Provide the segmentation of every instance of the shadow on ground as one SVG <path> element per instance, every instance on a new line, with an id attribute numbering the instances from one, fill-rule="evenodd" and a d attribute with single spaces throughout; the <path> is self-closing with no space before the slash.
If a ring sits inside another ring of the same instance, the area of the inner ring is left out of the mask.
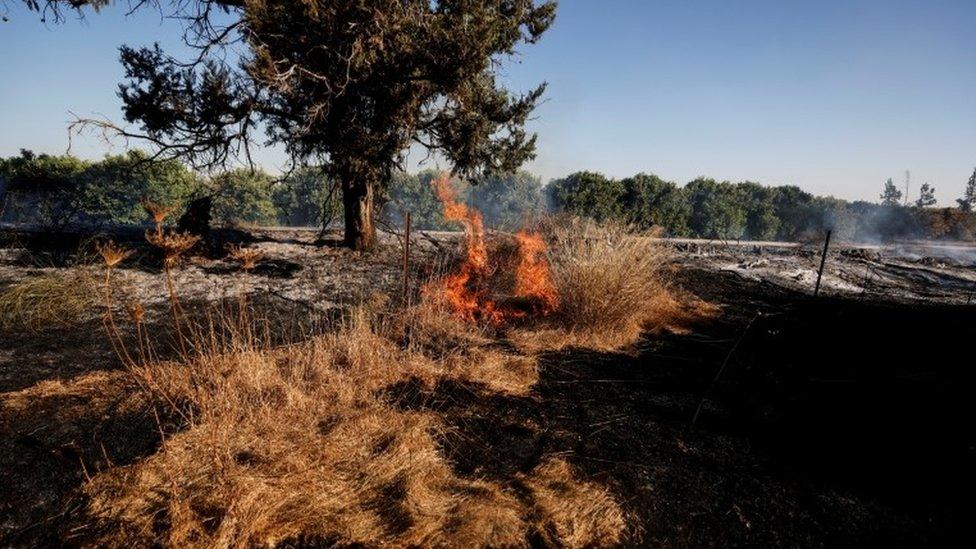
<path id="1" fill-rule="evenodd" d="M 976 336 L 972 307 L 908 306 L 835 299 L 814 300 L 711 274 L 711 288 L 733 283 L 738 290 L 721 319 L 682 336 L 671 335 L 644 342 L 636 355 L 595 353 L 576 350 L 545 355 L 541 362 L 541 379 L 531 398 L 485 397 L 478 387 L 444 382 L 431 395 L 402 389 L 397 399 L 406 406 L 434 408 L 444 413 L 451 427 L 442 445 L 459 474 L 504 479 L 532 469 L 545 455 L 562 455 L 588 476 L 611 485 L 638 527 L 630 542 L 658 546 L 941 546 L 957 538 L 973 510 L 974 468 L 974 372 L 959 355 Z M 694 429 L 690 421 L 705 394 L 709 394 Z M 727 357 L 726 367 L 713 387 L 712 380 Z"/>

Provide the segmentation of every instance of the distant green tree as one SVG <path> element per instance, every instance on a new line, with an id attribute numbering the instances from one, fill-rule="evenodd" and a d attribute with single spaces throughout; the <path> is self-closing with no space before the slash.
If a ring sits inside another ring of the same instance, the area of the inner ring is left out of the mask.
<path id="1" fill-rule="evenodd" d="M 965 212 L 972 212 L 976 207 L 976 168 L 970 177 L 966 185 L 964 192 L 963 197 L 957 200 L 959 209 Z"/>
<path id="2" fill-rule="evenodd" d="M 888 206 L 897 206 L 900 204 L 903 194 L 894 184 L 890 177 L 886 182 L 882 193 L 880 196 L 883 205 Z"/>
<path id="3" fill-rule="evenodd" d="M 934 195 L 935 189 L 928 184 L 930 183 L 925 183 L 920 187 L 919 196 L 914 205 L 919 208 L 923 208 L 933 206 L 938 203 Z"/>
<path id="4" fill-rule="evenodd" d="M 728 182 L 717 182 L 713 179 L 699 178 L 686 185 L 685 190 L 691 206 L 691 214 L 689 224 L 692 231 L 697 237 L 710 238 L 739 239 L 743 237 L 746 229 L 747 215 L 742 192 L 735 186 Z"/>
<path id="5" fill-rule="evenodd" d="M 626 220 L 640 228 L 647 229 L 656 226 L 664 228 L 669 236 L 686 236 L 689 230 L 688 223 L 691 211 L 690 205 L 685 195 L 677 185 L 652 174 L 641 173 L 624 179 L 620 182 L 624 186 L 623 210 Z"/>
<path id="6" fill-rule="evenodd" d="M 320 167 L 310 166 L 296 170 L 274 186 L 272 193 L 272 200 L 278 212 L 278 223 L 287 226 L 314 226 L 321 227 L 328 221 L 338 220 L 342 212 L 341 196 L 332 179 Z"/>
<path id="7" fill-rule="evenodd" d="M 525 171 L 519 171 L 514 173 L 485 175 L 476 179 L 468 190 L 468 201 L 482 213 L 486 222 L 489 226 L 512 231 L 522 226 L 526 220 L 538 217 L 546 210 L 545 198 L 542 193 L 542 185 L 539 178 Z"/>
<path id="8" fill-rule="evenodd" d="M 5 159 L 2 166 L 6 186 L 4 214 L 5 219 L 38 224 L 54 229 L 62 228 L 77 221 L 84 212 L 85 205 L 79 190 L 82 175 L 92 164 L 69 155 L 55 156 L 44 154 L 37 155 L 28 150 L 21 150 L 20 156 Z"/>
<path id="9" fill-rule="evenodd" d="M 775 238 L 778 232 L 781 221 L 776 211 L 776 204 L 773 199 L 775 191 L 758 183 L 746 181 L 738 184 L 738 190 L 743 196 L 744 205 L 746 210 L 746 223 L 745 236 L 751 239 L 760 240 L 770 240 Z"/>
<path id="10" fill-rule="evenodd" d="M 802 190 L 796 185 L 773 187 L 771 197 L 775 214 L 780 222 L 776 237 L 778 240 L 793 241 L 809 238 L 814 232 L 819 231 L 819 214 L 815 205 L 813 195 Z"/>
<path id="11" fill-rule="evenodd" d="M 624 185 L 619 181 L 608 178 L 600 173 L 583 171 L 575 173 L 565 178 L 553 181 L 548 185 L 547 190 L 550 201 L 554 209 L 581 216 L 590 217 L 598 221 L 603 221 L 623 218 L 621 207 L 623 202 L 624 192 Z"/>
<path id="12" fill-rule="evenodd" d="M 108 156 L 100 162 L 83 161 L 71 156 L 36 155 L 24 150 L 20 156 L 5 160 L 0 168 L 8 182 L 10 207 L 5 209 L 5 219 L 29 223 L 36 223 L 53 228 L 61 228 L 74 223 L 93 225 L 116 224 L 137 224 L 145 221 L 145 215 L 140 205 L 141 200 L 146 199 L 161 203 L 178 205 L 200 191 L 201 187 L 197 178 L 180 163 L 173 161 L 149 162 L 148 156 L 140 151 L 130 151 L 122 155 Z"/>
<path id="13" fill-rule="evenodd" d="M 96 224 L 139 224 L 148 221 L 140 202 L 146 200 L 179 207 L 204 190 L 198 178 L 181 163 L 171 160 L 150 162 L 147 153 L 136 150 L 121 155 L 107 156 L 104 160 L 90 165 L 80 177 L 80 183 L 77 189 L 82 206 L 84 220 Z"/>
<path id="14" fill-rule="evenodd" d="M 278 211 L 272 198 L 272 188 L 273 178 L 264 172 L 239 169 L 221 173 L 210 180 L 209 185 L 213 199 L 212 216 L 215 223 L 223 225 L 265 225 L 275 223 L 278 217 Z"/>

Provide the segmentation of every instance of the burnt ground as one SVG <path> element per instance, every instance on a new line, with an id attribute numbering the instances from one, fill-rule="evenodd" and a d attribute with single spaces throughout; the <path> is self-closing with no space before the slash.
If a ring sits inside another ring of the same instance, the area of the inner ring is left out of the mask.
<path id="1" fill-rule="evenodd" d="M 942 302 L 882 300 L 871 294 L 830 294 L 815 300 L 803 292 L 693 262 L 684 262 L 679 284 L 723 308 L 721 314 L 686 333 L 647 337 L 632 354 L 571 350 L 543 355 L 539 383 L 530 398 L 486 396 L 476 388 L 444 382 L 432 394 L 401 386 L 392 396 L 403 405 L 440 409 L 452 426 L 443 449 L 461 475 L 510 478 L 535 466 L 544 456 L 559 454 L 588 476 L 610 486 L 635 525 L 628 544 L 650 546 L 945 546 L 960 538 L 973 511 L 974 461 L 976 454 L 971 347 L 976 335 L 975 306 Z M 77 492 L 89 473 L 111 464 L 126 464 L 154 452 L 160 440 L 152 411 L 127 402 L 125 376 L 111 356 L 96 318 L 82 325 L 41 334 L 3 334 L 0 338 L 0 368 L 4 368 L 0 425 L 0 546 L 70 545 L 83 503 Z M 302 264 L 322 286 L 321 274 L 345 267 L 340 278 L 377 270 L 395 283 L 395 259 L 363 257 L 332 249 L 301 251 L 319 258 L 315 267 L 282 251 L 277 259 Z M 252 289 L 274 288 L 286 298 L 308 281 L 293 273 L 282 279 L 255 277 Z M 227 277 L 221 262 L 186 268 L 185 281 L 206 288 L 210 277 Z M 286 310 L 291 302 L 268 294 L 267 299 Z M 691 419 L 703 401 L 696 425 Z M 157 276 L 138 271 L 131 277 Z"/>
<path id="2" fill-rule="evenodd" d="M 510 477 L 515 472 L 529 470 L 544 455 L 559 454 L 613 487 L 635 521 L 634 545 L 691 547 L 714 546 L 944 546 L 961 537 L 973 512 L 976 429 L 972 423 L 974 374 L 963 354 L 976 332 L 973 307 L 901 305 L 837 298 L 817 300 L 709 271 L 688 271 L 683 283 L 725 303 L 725 315 L 690 334 L 645 340 L 636 355 L 569 351 L 546 355 L 534 399 L 475 399 L 467 388 L 447 385 L 426 404 L 445 411 L 458 430 L 447 444 L 460 470 L 473 475 Z M 704 395 L 708 396 L 694 428 L 690 423 Z M 728 356 L 725 370 L 713 386 L 712 381 Z"/>

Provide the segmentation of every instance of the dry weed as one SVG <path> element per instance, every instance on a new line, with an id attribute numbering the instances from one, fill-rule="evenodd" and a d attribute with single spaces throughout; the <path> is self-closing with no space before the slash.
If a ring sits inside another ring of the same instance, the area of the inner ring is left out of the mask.
<path id="1" fill-rule="evenodd" d="M 162 250 L 164 257 L 164 264 L 168 266 L 174 264 L 181 258 L 184 253 L 188 251 L 199 242 L 200 237 L 189 233 L 172 231 L 168 232 L 157 230 L 156 232 L 146 231 L 145 236 L 146 240 L 154 246 Z"/>
<path id="2" fill-rule="evenodd" d="M 226 248 L 228 257 L 240 263 L 243 270 L 248 271 L 256 267 L 264 256 L 262 251 L 252 248 L 248 248 L 238 245 L 229 244 Z"/>

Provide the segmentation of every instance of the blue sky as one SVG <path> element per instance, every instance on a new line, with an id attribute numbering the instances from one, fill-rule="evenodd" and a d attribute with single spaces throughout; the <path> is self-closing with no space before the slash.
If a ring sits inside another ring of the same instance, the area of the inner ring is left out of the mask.
<path id="1" fill-rule="evenodd" d="M 549 81 L 546 98 L 530 128 L 539 134 L 538 158 L 526 167 L 546 180 L 586 168 L 621 178 L 643 170 L 682 183 L 701 175 L 736 181 L 748 179 L 768 184 L 796 184 L 809 191 L 851 199 L 876 199 L 886 177 L 902 183 L 906 169 L 912 172 L 912 195 L 923 181 L 935 185 L 941 204 L 953 203 L 976 164 L 976 7 L 974 0 L 884 1 L 752 1 L 562 0 L 555 24 L 538 45 L 525 47 L 517 60 L 506 67 L 504 79 L 514 89 L 526 90 L 539 81 Z M 0 24 L 0 157 L 14 154 L 22 147 L 53 154 L 66 150 L 68 111 L 122 120 L 115 89 L 122 76 L 116 48 L 122 44 L 143 45 L 158 41 L 171 50 L 179 48 L 179 25 L 148 9 L 127 17 L 122 3 L 82 21 L 46 25 L 13 1 L 7 3 L 9 22 Z M 75 141 L 74 153 L 95 158 L 120 149 L 108 149 L 94 136 Z M 284 159 L 276 150 L 258 155 L 265 168 L 274 171 Z"/>

